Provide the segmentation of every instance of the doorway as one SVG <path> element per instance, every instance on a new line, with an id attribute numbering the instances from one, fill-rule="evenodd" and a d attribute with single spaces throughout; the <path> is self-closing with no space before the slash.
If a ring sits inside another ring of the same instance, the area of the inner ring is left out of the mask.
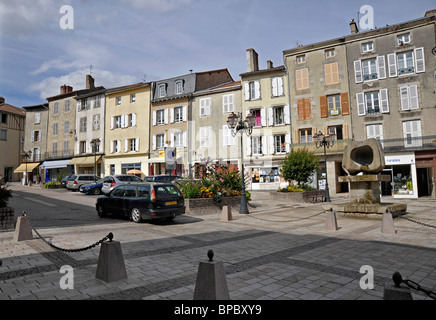
<path id="1" fill-rule="evenodd" d="M 429 177 L 431 177 L 430 172 L 431 168 L 417 168 L 417 173 L 418 193 L 418 197 L 432 196 L 431 195 L 431 184 Z"/>

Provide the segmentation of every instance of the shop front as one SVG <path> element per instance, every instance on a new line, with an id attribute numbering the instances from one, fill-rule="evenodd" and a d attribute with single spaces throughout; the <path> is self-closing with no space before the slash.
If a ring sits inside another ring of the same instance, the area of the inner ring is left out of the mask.
<path id="1" fill-rule="evenodd" d="M 70 159 L 64 160 L 44 161 L 40 166 L 40 174 L 42 178 L 42 182 L 45 183 L 58 180 L 58 177 L 65 177 L 63 176 L 74 174 L 74 165 L 69 165 Z"/>
<path id="2" fill-rule="evenodd" d="M 391 193 L 394 198 L 418 198 L 418 192 L 417 173 L 414 153 L 400 153 L 398 154 L 385 154 L 385 168 L 382 174 L 390 174 L 392 179 L 391 186 Z M 381 193 L 385 194 L 386 192 Z"/>
<path id="3" fill-rule="evenodd" d="M 100 155 L 95 157 L 93 156 L 77 157 L 72 159 L 69 163 L 69 165 L 73 165 L 75 169 L 73 170 L 77 174 L 92 174 L 96 173 L 96 175 L 101 177 L 101 172 L 102 162 L 101 157 Z"/>
<path id="4" fill-rule="evenodd" d="M 430 197 L 435 198 L 436 196 L 435 188 L 436 174 L 436 151 L 432 150 L 426 151 L 418 151 L 415 153 L 417 173 L 418 189 L 418 197 Z"/>

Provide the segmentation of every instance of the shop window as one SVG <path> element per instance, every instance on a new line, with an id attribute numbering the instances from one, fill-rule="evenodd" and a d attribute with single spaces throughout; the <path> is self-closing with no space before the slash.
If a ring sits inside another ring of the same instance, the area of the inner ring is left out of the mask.
<path id="1" fill-rule="evenodd" d="M 414 193 L 412 180 L 411 167 L 410 165 L 398 165 L 393 167 L 394 190 L 394 194 L 399 195 L 413 195 Z"/>
<path id="2" fill-rule="evenodd" d="M 272 168 L 258 168 L 252 169 L 252 183 L 280 183 L 280 172 L 278 167 L 274 167 Z"/>

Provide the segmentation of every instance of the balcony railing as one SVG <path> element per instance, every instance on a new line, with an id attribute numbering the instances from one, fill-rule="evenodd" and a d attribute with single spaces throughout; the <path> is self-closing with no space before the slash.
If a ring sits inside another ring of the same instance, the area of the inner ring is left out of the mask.
<path id="1" fill-rule="evenodd" d="M 69 158 L 74 156 L 74 150 L 70 149 L 68 150 L 60 150 L 56 152 L 45 152 L 44 155 L 44 159 L 41 160 L 51 160 L 60 159 Z"/>
<path id="2" fill-rule="evenodd" d="M 314 142 L 311 142 L 307 143 L 303 143 L 291 144 L 291 148 L 295 149 L 293 151 L 304 148 L 308 149 L 308 151 L 312 151 L 316 154 L 321 156 L 324 152 L 324 148 L 317 148 Z M 352 140 L 346 139 L 348 140 L 337 140 L 332 147 L 326 149 L 327 154 L 340 154 L 344 152 L 345 146 Z"/>

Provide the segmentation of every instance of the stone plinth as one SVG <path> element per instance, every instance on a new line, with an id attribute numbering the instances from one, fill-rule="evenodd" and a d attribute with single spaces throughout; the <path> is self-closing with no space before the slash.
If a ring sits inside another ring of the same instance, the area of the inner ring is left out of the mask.
<path id="1" fill-rule="evenodd" d="M 368 204 L 376 204 L 380 203 L 380 190 L 379 186 L 380 182 L 385 181 L 390 181 L 391 177 L 387 175 L 376 174 L 378 175 L 366 175 L 346 176 L 342 176 L 338 178 L 338 182 L 350 182 L 350 201 L 352 202 Z"/>

